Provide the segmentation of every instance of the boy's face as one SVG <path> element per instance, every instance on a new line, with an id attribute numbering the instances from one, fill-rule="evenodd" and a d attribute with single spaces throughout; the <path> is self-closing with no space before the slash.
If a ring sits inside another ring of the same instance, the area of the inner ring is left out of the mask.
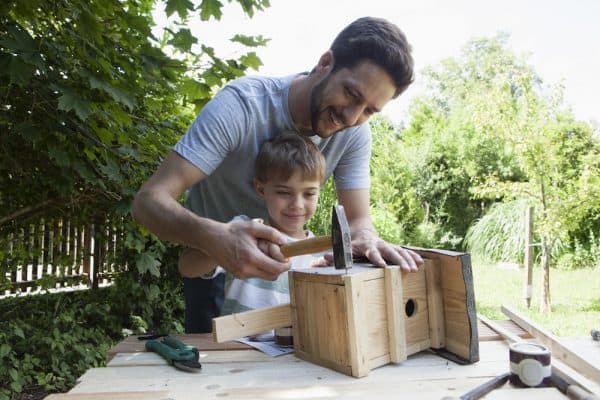
<path id="1" fill-rule="evenodd" d="M 260 182 L 255 179 L 255 187 L 257 192 L 265 201 L 268 211 L 270 220 L 269 224 L 282 232 L 294 238 L 305 238 L 304 226 L 314 214 L 316 209 L 320 190 L 320 182 L 317 180 L 305 180 L 300 171 L 293 173 L 289 179 L 285 180 L 279 178 L 275 179 L 270 179 L 266 182 Z"/>

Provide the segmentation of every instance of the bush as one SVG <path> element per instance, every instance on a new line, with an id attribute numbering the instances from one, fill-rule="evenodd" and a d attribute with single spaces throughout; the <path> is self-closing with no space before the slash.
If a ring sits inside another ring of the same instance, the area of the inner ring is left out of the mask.
<path id="1" fill-rule="evenodd" d="M 113 286 L 92 290 L 48 294 L 6 299 L 0 302 L 0 383 L 0 400 L 15 398 L 21 392 L 37 388 L 47 392 L 57 392 L 69 390 L 87 369 L 105 365 L 107 351 L 122 338 L 124 329 L 137 333 L 144 333 L 145 327 L 154 332 L 183 332 L 183 298 L 180 278 L 176 278 L 176 269 L 169 252 L 164 260 L 172 260 L 163 267 L 162 277 L 137 276 L 131 271 L 121 275 Z"/>
<path id="2" fill-rule="evenodd" d="M 579 240 L 575 239 L 572 247 L 566 252 L 559 256 L 557 263 L 559 268 L 568 270 L 572 270 L 586 268 L 593 268 L 600 267 L 600 237 L 595 237 L 594 233 L 590 231 L 589 241 L 587 245 L 581 243 Z"/>

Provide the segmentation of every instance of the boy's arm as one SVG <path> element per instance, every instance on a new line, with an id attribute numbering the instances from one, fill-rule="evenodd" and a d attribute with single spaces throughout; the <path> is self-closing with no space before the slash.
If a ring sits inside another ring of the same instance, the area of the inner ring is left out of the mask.
<path id="1" fill-rule="evenodd" d="M 214 274 L 217 264 L 213 259 L 212 261 L 206 252 L 196 249 L 186 248 L 179 257 L 178 268 L 181 275 L 186 278 L 198 278 L 196 277 L 212 278 Z"/>
<path id="2" fill-rule="evenodd" d="M 374 264 L 379 266 L 392 265 L 396 265 L 400 266 L 402 270 L 409 272 L 416 271 L 418 266 L 422 264 L 423 260 L 417 253 L 394 244 L 388 243 L 381 239 L 372 224 L 369 210 L 370 196 L 368 189 L 354 189 L 352 190 L 339 190 L 337 193 L 339 203 L 344 206 L 347 218 L 351 229 L 353 253 L 359 256 L 365 256 Z"/>

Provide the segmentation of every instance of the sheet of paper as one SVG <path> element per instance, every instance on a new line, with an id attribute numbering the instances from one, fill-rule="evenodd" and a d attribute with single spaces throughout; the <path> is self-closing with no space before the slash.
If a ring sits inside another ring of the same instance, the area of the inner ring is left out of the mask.
<path id="1" fill-rule="evenodd" d="M 275 343 L 274 335 L 270 335 L 270 337 L 262 337 L 258 339 L 257 337 L 246 337 L 236 340 L 246 344 L 253 347 L 262 352 L 273 357 L 293 353 L 295 348 L 291 347 L 286 347 L 280 346 Z"/>

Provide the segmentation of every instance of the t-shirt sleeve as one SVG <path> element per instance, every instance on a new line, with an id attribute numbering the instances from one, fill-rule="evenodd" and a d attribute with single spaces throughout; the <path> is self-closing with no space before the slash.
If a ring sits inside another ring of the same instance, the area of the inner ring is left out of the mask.
<path id="1" fill-rule="evenodd" d="M 234 89 L 225 87 L 206 104 L 186 133 L 173 148 L 176 152 L 196 166 L 206 175 L 210 175 L 219 165 L 227 155 L 239 145 L 243 132 L 247 131 L 248 122 L 247 118 L 246 105 Z"/>
<path id="2" fill-rule="evenodd" d="M 335 186 L 339 190 L 364 189 L 370 189 L 370 161 L 372 149 L 372 142 L 369 124 L 365 123 L 358 127 L 356 132 L 352 136 L 348 138 L 348 142 L 343 154 L 338 163 L 334 171 Z"/>

